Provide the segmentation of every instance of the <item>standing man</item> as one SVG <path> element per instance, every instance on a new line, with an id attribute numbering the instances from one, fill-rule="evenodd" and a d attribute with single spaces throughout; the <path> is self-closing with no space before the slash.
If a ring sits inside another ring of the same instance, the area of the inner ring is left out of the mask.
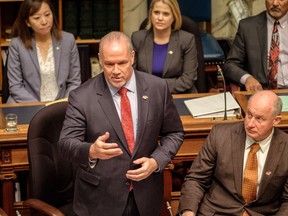
<path id="1" fill-rule="evenodd" d="M 134 53 L 130 39 L 124 34 L 120 32 L 111 32 L 102 38 L 99 47 L 99 59 L 104 72 L 85 83 L 70 94 L 66 116 L 59 143 L 60 153 L 67 159 L 79 164 L 75 185 L 74 204 L 74 211 L 80 216 L 140 216 L 159 216 L 163 200 L 163 170 L 176 154 L 182 143 L 184 136 L 183 128 L 180 118 L 165 81 L 149 74 L 133 70 L 132 65 L 134 61 Z"/>
<path id="2" fill-rule="evenodd" d="M 221 124 L 216 126 L 212 129 L 195 161 L 194 161 L 182 187 L 180 200 L 179 211 L 183 216 L 192 216 L 196 215 L 201 216 L 231 215 L 238 216 L 265 216 L 269 215 L 288 216 L 288 135 L 279 129 L 275 127 L 281 120 L 282 101 L 276 94 L 271 91 L 267 90 L 258 92 L 250 98 L 248 104 L 244 122 Z"/>
<path id="3" fill-rule="evenodd" d="M 255 91 L 265 89 L 288 88 L 288 23 L 288 0 L 266 0 L 266 6 L 267 10 L 254 17 L 249 17 L 240 21 L 237 33 L 230 51 L 224 65 L 224 76 L 230 80 L 239 84 L 248 91 Z"/>

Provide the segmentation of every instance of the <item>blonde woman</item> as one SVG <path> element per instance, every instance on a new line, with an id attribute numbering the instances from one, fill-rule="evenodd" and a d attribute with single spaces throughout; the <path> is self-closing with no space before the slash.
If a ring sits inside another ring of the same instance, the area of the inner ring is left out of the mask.
<path id="1" fill-rule="evenodd" d="M 148 23 L 146 29 L 135 32 L 132 35 L 132 41 L 136 56 L 135 66 L 137 70 L 144 71 L 162 78 L 167 81 L 171 93 L 185 93 L 198 92 L 195 86 L 195 82 L 197 79 L 197 70 L 198 64 L 197 57 L 197 53 L 194 35 L 180 29 L 182 22 L 181 14 L 177 0 L 152 0 L 149 11 Z"/>

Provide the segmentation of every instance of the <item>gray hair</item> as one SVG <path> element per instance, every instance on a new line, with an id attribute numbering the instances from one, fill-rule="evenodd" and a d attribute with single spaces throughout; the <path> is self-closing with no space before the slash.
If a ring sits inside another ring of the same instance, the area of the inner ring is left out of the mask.
<path id="1" fill-rule="evenodd" d="M 117 31 L 112 31 L 101 38 L 99 46 L 99 50 L 100 56 L 103 50 L 103 45 L 108 42 L 117 41 L 123 41 L 123 40 L 127 42 L 128 48 L 130 52 L 133 52 L 133 46 L 130 37 L 128 37 L 125 33 Z"/>
<path id="2" fill-rule="evenodd" d="M 277 100 L 274 102 L 274 108 L 275 116 L 280 115 L 282 111 L 283 103 L 280 97 L 278 96 Z"/>

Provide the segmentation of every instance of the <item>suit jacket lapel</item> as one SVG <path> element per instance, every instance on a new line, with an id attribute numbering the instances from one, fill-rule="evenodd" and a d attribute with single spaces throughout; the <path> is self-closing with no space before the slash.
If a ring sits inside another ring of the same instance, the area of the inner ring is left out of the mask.
<path id="1" fill-rule="evenodd" d="M 53 40 L 53 52 L 55 64 L 55 69 L 56 77 L 60 76 L 59 75 L 59 71 L 61 59 L 60 57 L 62 52 L 61 45 L 61 41 L 57 41 L 54 37 Z"/>
<path id="2" fill-rule="evenodd" d="M 272 140 L 271 141 L 271 142 L 269 150 L 265 164 L 262 175 L 260 187 L 259 188 L 258 197 L 260 197 L 265 193 L 266 189 L 267 186 L 271 179 L 274 175 L 274 171 L 275 171 L 278 165 L 280 159 L 280 155 L 281 155 L 285 146 L 285 142 L 282 141 L 284 140 L 279 139 L 278 133 L 276 127 L 274 133 Z"/>
<path id="3" fill-rule="evenodd" d="M 172 32 L 170 38 L 167 51 L 166 58 L 163 70 L 163 77 L 165 77 L 165 75 L 167 72 L 171 62 L 173 61 L 173 56 L 174 56 L 177 49 L 178 43 L 177 44 L 178 37 L 175 35 L 178 34 L 178 30 L 176 34 L 176 32 Z"/>
<path id="4" fill-rule="evenodd" d="M 98 100 L 101 106 L 103 111 L 114 130 L 118 137 L 121 143 L 129 154 L 131 154 L 130 153 L 126 139 L 122 129 L 121 121 L 120 120 L 113 100 L 108 86 L 106 82 L 103 73 L 102 75 L 103 77 L 102 82 L 99 82 L 95 85 L 98 85 L 98 88 L 96 90 L 96 94 L 97 94 L 102 97 Z"/>
<path id="5" fill-rule="evenodd" d="M 29 51 L 28 51 L 30 55 L 31 59 L 33 63 L 37 69 L 39 77 L 39 81 L 40 79 L 40 68 L 38 60 L 37 51 L 36 42 L 33 38 L 32 40 L 32 48 L 34 49 L 29 49 Z"/>
<path id="6" fill-rule="evenodd" d="M 117 113 L 110 91 L 104 77 L 103 75 L 103 81 L 98 83 L 97 82 L 98 87 L 95 93 L 101 96 L 99 102 L 107 118 L 125 149 L 130 154 L 128 146 L 122 127 L 121 122 Z M 149 106 L 150 102 L 149 101 L 150 95 L 148 91 L 148 87 L 144 81 L 138 76 L 137 72 L 135 72 L 137 88 L 138 111 L 138 115 L 137 132 L 134 150 L 132 157 L 136 153 L 140 146 L 142 138 L 144 135 L 144 129 L 149 110 Z"/>
<path id="7" fill-rule="evenodd" d="M 146 37 L 146 42 L 144 47 L 146 56 L 146 63 L 148 71 L 147 72 L 151 74 L 152 74 L 153 60 L 153 55 L 150 54 L 153 53 L 154 42 L 153 37 L 154 39 L 153 31 L 148 31 Z M 174 55 L 177 49 L 178 44 L 177 43 L 178 38 L 176 34 L 178 34 L 176 32 L 172 32 L 170 38 L 165 63 L 163 69 L 163 77 L 167 72 L 171 62 L 172 62 L 173 58 Z"/>
<path id="8" fill-rule="evenodd" d="M 245 142 L 246 134 L 245 136 L 244 122 L 237 130 L 235 133 L 233 131 L 232 133 L 237 135 L 235 135 L 231 136 L 232 153 L 233 169 L 235 181 L 235 185 L 237 193 L 241 196 L 239 196 L 240 198 L 242 195 L 242 185 L 243 171 L 242 173 L 243 167 L 244 156 Z"/>
<path id="9" fill-rule="evenodd" d="M 59 41 L 55 41 L 57 40 L 53 38 L 53 52 L 54 56 L 55 66 L 56 77 L 58 77 L 60 64 L 61 60 L 60 58 L 61 54 L 61 42 Z M 37 52 L 36 41 L 34 40 L 32 40 L 32 44 L 33 50 L 29 49 L 29 51 L 32 61 L 37 69 L 38 73 L 39 71 L 39 77 L 40 75 L 40 66 L 38 60 Z"/>
<path id="10" fill-rule="evenodd" d="M 153 60 L 153 55 L 150 54 L 153 53 L 154 42 L 153 39 L 154 35 L 153 37 L 153 31 L 148 31 L 146 37 L 146 41 L 144 46 L 146 57 L 146 63 L 148 71 L 146 71 L 150 74 L 152 74 Z"/>
<path id="11" fill-rule="evenodd" d="M 261 17 L 259 17 L 258 22 L 256 28 L 258 29 L 257 31 L 257 35 L 260 46 L 261 53 L 261 57 L 264 70 L 264 73 L 267 74 L 267 21 L 266 12 L 263 12 Z"/>
<path id="12" fill-rule="evenodd" d="M 145 123 L 147 120 L 149 109 L 150 100 L 149 99 L 151 95 L 149 94 L 148 90 L 148 86 L 143 81 L 142 79 L 140 82 L 140 78 L 138 76 L 137 72 L 135 72 L 137 88 L 138 111 L 138 115 L 137 132 L 134 150 L 134 154 L 133 155 L 136 153 L 140 146 L 142 138 L 144 135 L 145 128 Z"/>

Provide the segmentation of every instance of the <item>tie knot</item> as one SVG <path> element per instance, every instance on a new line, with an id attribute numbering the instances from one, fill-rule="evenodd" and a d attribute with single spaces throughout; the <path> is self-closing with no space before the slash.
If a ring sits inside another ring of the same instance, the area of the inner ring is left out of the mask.
<path id="1" fill-rule="evenodd" d="M 274 24 L 273 29 L 273 33 L 279 32 L 278 31 L 278 27 L 279 21 L 275 21 Z"/>
<path id="2" fill-rule="evenodd" d="M 255 143 L 251 145 L 250 150 L 251 153 L 256 153 L 260 148 L 260 147 L 259 143 Z"/>
<path id="3" fill-rule="evenodd" d="M 128 90 L 126 89 L 128 88 L 122 87 L 123 88 L 119 88 L 121 89 L 117 92 L 121 95 L 126 95 Z"/>

